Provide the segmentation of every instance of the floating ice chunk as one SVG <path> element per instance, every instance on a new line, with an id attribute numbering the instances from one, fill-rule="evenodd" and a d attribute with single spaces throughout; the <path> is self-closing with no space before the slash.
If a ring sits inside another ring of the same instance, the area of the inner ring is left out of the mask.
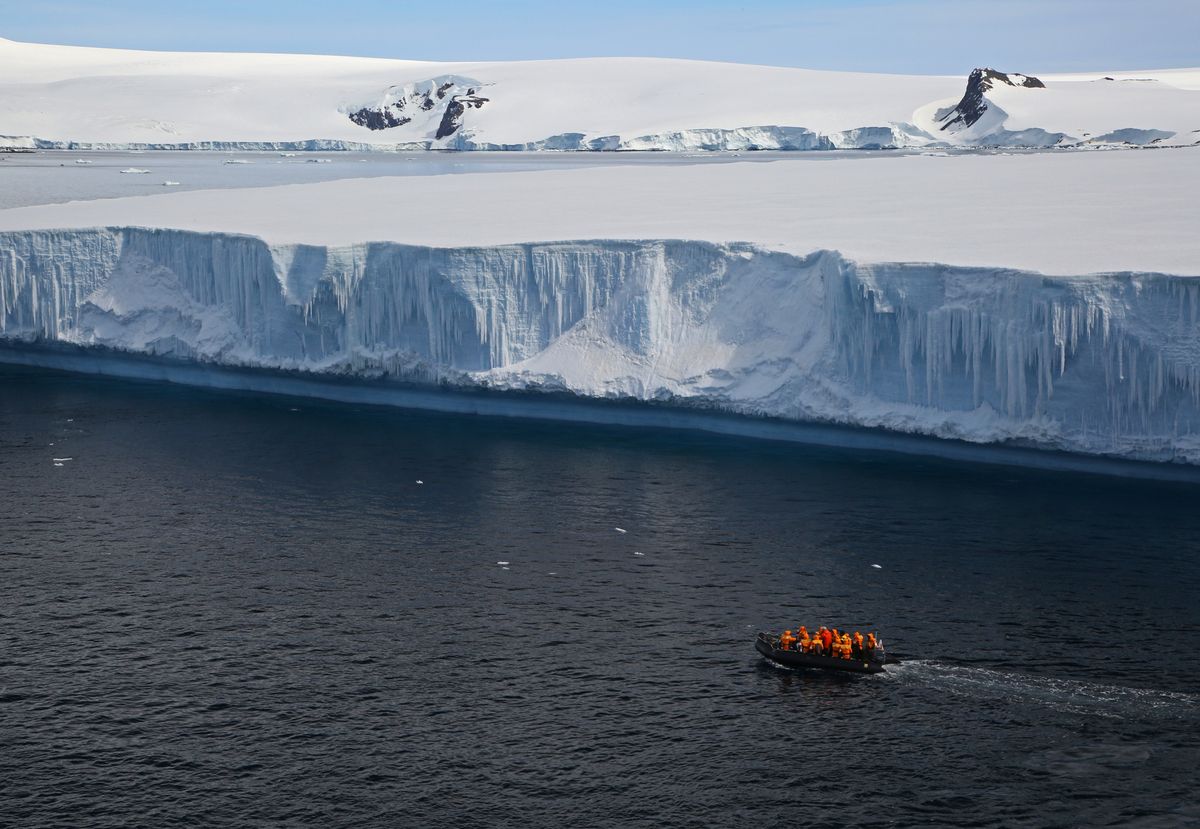
<path id="1" fill-rule="evenodd" d="M 882 566 L 878 564 L 871 564 L 871 567 L 875 569 L 882 569 Z"/>
<path id="2" fill-rule="evenodd" d="M 229 165 L 241 165 L 254 163 L 252 161 L 244 159 L 238 159 L 225 159 L 223 163 Z"/>
<path id="3" fill-rule="evenodd" d="M 173 186 L 179 186 L 181 182 L 175 181 L 167 180 L 162 182 L 162 186 L 172 187 Z"/>
<path id="4" fill-rule="evenodd" d="M 503 566 L 508 565 L 511 563 L 508 561 L 498 561 L 497 564 Z"/>
<path id="5" fill-rule="evenodd" d="M 639 557 L 644 557 L 644 553 L 636 551 L 632 555 Z"/>
<path id="6" fill-rule="evenodd" d="M 510 568 L 508 567 L 503 567 L 500 569 L 506 570 L 510 570 Z"/>
<path id="7" fill-rule="evenodd" d="M 58 462 L 64 462 L 73 460 L 73 457 L 64 457 L 62 458 L 53 458 L 53 461 Z"/>
<path id="8" fill-rule="evenodd" d="M 89 165 L 93 163 L 93 160 L 81 159 L 76 159 L 74 163 L 80 165 Z"/>
<path id="9" fill-rule="evenodd" d="M 331 159 L 321 158 L 312 158 L 310 159 L 306 159 L 306 163 L 318 163 L 316 164 L 325 163 L 331 163 Z"/>
<path id="10" fill-rule="evenodd" d="M 619 527 L 614 527 L 615 531 L 622 534 L 626 534 L 627 530 L 624 529 Z"/>
<path id="11" fill-rule="evenodd" d="M 420 479 L 415 480 L 415 484 L 419 485 L 423 485 L 424 483 L 424 481 Z"/>
<path id="12" fill-rule="evenodd" d="M 151 172 L 150 170 L 142 168 L 132 168 L 121 169 L 120 173 L 125 174 L 147 174 Z"/>
<path id="13" fill-rule="evenodd" d="M 54 463 L 53 465 L 56 467 L 62 467 L 65 465 L 62 463 Z"/>
<path id="14" fill-rule="evenodd" d="M 289 158 L 297 156 L 295 152 L 282 152 L 278 154 L 282 157 Z"/>

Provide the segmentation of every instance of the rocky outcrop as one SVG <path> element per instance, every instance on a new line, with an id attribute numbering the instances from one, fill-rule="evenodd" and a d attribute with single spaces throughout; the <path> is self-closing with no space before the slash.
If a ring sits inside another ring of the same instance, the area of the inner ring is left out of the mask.
<path id="1" fill-rule="evenodd" d="M 480 108 L 489 100 L 478 94 L 479 82 L 456 76 L 442 76 L 421 82 L 390 87 L 378 98 L 369 104 L 345 109 L 345 113 L 352 122 L 373 131 L 389 130 L 417 122 L 417 129 L 428 137 L 436 136 L 436 140 L 453 134 L 461 128 L 465 112 L 472 108 Z"/>
<path id="2" fill-rule="evenodd" d="M 1045 88 L 1045 84 L 1037 78 L 1014 73 L 1005 73 L 989 68 L 976 68 L 969 75 L 965 92 L 961 100 L 953 107 L 938 111 L 934 119 L 942 123 L 941 130 L 946 131 L 968 128 L 975 124 L 988 109 L 989 105 L 984 94 L 998 85 L 1029 88 Z"/>
<path id="3" fill-rule="evenodd" d="M 475 89 L 468 89 L 465 94 L 453 96 L 447 105 L 434 139 L 442 139 L 454 134 L 462 127 L 464 113 L 470 108 L 480 109 L 489 99 L 477 95 Z"/>

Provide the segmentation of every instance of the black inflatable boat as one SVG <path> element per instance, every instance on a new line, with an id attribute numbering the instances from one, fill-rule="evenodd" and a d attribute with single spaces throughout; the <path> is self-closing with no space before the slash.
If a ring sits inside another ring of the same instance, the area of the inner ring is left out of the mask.
<path id="1" fill-rule="evenodd" d="M 855 658 L 849 659 L 805 653 L 795 649 L 784 650 L 780 648 L 779 637 L 759 632 L 755 644 L 759 653 L 774 662 L 791 668 L 811 668 L 873 674 L 883 672 L 885 661 L 871 658 Z"/>

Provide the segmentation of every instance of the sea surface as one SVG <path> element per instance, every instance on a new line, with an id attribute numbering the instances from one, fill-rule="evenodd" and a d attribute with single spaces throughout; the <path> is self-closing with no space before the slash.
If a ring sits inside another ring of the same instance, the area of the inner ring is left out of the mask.
<path id="1" fill-rule="evenodd" d="M 1196 772 L 1200 754 L 1200 518 L 1196 486 L 993 467 L 672 432 L 538 423 L 321 404 L 0 367 L 0 825 L 16 827 L 288 827 L 1197 826 Z M 900 663 L 878 677 L 781 670 L 753 651 L 754 632 L 803 624 L 878 631 Z"/>
<path id="2" fill-rule="evenodd" d="M 651 152 L 477 152 L 325 152 L 105 151 L 47 150 L 15 153 L 0 152 L 0 208 L 133 196 L 156 195 L 184 190 L 258 187 L 310 183 L 354 178 L 448 175 L 475 172 L 512 172 L 590 167 L 718 164 L 746 162 L 880 159 L 912 151 L 699 152 L 695 153 Z"/>

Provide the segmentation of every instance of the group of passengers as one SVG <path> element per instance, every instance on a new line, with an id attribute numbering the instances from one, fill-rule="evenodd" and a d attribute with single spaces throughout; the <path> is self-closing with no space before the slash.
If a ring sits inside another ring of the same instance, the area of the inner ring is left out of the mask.
<path id="1" fill-rule="evenodd" d="M 850 659 L 873 659 L 881 648 L 875 633 L 868 633 L 865 638 L 858 630 L 852 634 L 840 632 L 836 629 L 831 630 L 822 626 L 811 636 L 805 626 L 800 626 L 797 633 L 786 629 L 780 638 L 780 646 L 782 650 L 795 650 L 804 653 Z"/>

